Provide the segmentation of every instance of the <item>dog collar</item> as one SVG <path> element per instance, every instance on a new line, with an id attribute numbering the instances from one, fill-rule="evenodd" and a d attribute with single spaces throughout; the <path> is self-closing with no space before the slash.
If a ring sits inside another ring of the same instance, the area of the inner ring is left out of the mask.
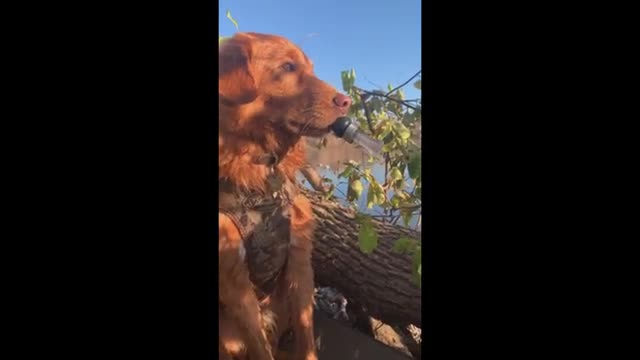
<path id="1" fill-rule="evenodd" d="M 255 159 L 255 163 L 257 164 L 275 167 L 280 161 L 277 155 L 273 152 L 269 153 L 267 153 L 256 157 Z"/>

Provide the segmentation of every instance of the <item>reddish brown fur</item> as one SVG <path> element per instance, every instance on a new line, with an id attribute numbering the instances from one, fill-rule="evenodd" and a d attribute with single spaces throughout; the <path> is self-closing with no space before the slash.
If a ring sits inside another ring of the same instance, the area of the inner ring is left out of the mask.
<path id="1" fill-rule="evenodd" d="M 302 51 L 285 39 L 277 36 L 248 33 L 239 33 L 220 47 L 219 90 L 219 163 L 220 179 L 226 179 L 243 188 L 265 190 L 268 167 L 255 162 L 256 158 L 268 153 L 276 154 L 281 160 L 277 167 L 294 182 L 296 173 L 304 163 L 304 147 L 301 136 L 320 136 L 328 133 L 328 126 L 347 110 L 332 103 L 338 91 L 313 75 L 313 65 Z M 231 358 L 256 360 L 273 359 L 278 337 L 291 326 L 295 334 L 295 344 L 293 353 L 277 353 L 275 359 L 317 360 L 314 342 L 312 321 L 313 309 L 313 273 L 311 265 L 311 240 L 313 228 L 312 210 L 309 201 L 302 196 L 297 196 L 292 207 L 291 243 L 287 265 L 274 293 L 259 305 L 249 277 L 248 269 L 240 255 L 242 240 L 237 228 L 225 215 L 219 213 L 219 278 L 220 302 L 225 307 L 220 312 L 220 358 Z M 267 330 L 273 321 L 263 316 L 265 310 L 273 312 L 277 326 L 274 335 L 270 337 Z M 283 66 L 286 62 L 294 64 L 294 69 Z"/>

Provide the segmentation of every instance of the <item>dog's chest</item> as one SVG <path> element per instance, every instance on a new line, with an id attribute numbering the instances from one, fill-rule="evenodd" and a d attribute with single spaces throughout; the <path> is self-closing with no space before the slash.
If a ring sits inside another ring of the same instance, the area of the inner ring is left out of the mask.
<path id="1" fill-rule="evenodd" d="M 291 234 L 290 201 L 295 190 L 293 184 L 285 184 L 282 191 L 274 197 L 273 194 L 245 193 L 237 191 L 221 184 L 219 193 L 220 197 L 219 211 L 231 218 L 241 234 L 244 242 L 246 264 L 249 270 L 250 278 L 254 285 L 259 299 L 272 293 L 282 272 L 286 265 Z"/>
<path id="2" fill-rule="evenodd" d="M 288 211 L 277 211 L 273 215 L 261 213 L 262 221 L 255 225 L 253 233 L 245 241 L 246 259 L 249 270 L 250 277 L 256 288 L 258 295 L 260 298 L 269 294 L 273 291 L 280 274 L 286 266 L 290 236 L 290 225 L 291 223 Z"/>

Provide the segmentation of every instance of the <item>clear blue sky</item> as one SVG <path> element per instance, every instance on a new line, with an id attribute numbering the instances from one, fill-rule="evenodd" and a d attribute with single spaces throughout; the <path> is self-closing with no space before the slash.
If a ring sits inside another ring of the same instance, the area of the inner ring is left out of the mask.
<path id="1" fill-rule="evenodd" d="M 230 10 L 233 17 L 238 23 L 240 31 L 246 31 L 275 34 L 283 36 L 298 44 L 314 62 L 316 75 L 342 91 L 340 71 L 355 68 L 356 72 L 356 85 L 365 89 L 386 88 L 390 82 L 394 87 L 407 80 L 421 68 L 421 0 L 278 0 L 220 0 L 219 5 L 220 35 L 227 36 L 236 32 L 235 25 L 225 17 L 226 10 Z M 404 89 L 407 98 L 418 98 L 420 93 L 411 85 L 407 85 Z"/>

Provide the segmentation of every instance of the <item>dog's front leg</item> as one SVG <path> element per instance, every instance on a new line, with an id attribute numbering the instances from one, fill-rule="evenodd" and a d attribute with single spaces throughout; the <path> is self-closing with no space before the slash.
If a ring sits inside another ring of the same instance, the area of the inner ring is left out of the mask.
<path id="1" fill-rule="evenodd" d="M 249 359 L 254 360 L 273 360 L 272 349 L 262 325 L 262 316 L 256 295 L 249 277 L 249 272 L 244 260 L 244 246 L 240 235 L 232 221 L 223 215 L 219 215 L 219 300 L 224 306 L 224 310 L 236 321 L 244 341 Z"/>
<path id="2" fill-rule="evenodd" d="M 289 306 L 291 317 L 291 324 L 294 332 L 295 344 L 293 360 L 318 360 L 314 341 L 313 326 L 313 310 L 314 278 L 311 261 L 313 223 L 313 216 L 310 202 L 304 196 L 297 196 L 292 207 L 291 242 L 289 249 L 289 254 L 286 272 L 286 280 L 289 286 Z"/>

